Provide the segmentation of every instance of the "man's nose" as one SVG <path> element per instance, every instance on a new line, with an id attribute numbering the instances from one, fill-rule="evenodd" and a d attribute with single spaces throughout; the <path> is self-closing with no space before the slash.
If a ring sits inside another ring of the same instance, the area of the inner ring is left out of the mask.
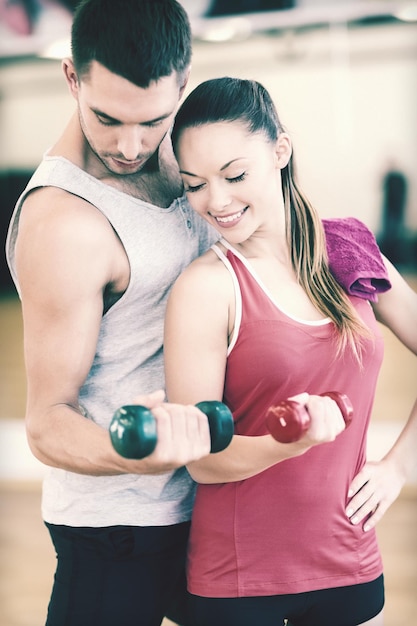
<path id="1" fill-rule="evenodd" d="M 137 125 L 127 126 L 120 129 L 120 133 L 118 141 L 118 149 L 121 155 L 128 161 L 135 161 L 141 152 L 142 142 L 142 129 Z"/>

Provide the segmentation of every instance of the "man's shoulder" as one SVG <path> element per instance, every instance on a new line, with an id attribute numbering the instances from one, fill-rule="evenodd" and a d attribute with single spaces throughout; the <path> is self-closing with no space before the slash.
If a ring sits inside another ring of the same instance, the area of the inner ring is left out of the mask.
<path id="1" fill-rule="evenodd" d="M 113 231 L 107 219 L 98 209 L 85 199 L 58 187 L 50 186 L 36 188 L 28 193 L 22 204 L 19 223 L 19 231 L 26 230 L 30 232 L 35 229 L 39 232 L 43 230 L 45 237 L 53 236 L 58 237 L 63 241 L 80 242 L 86 238 L 95 240 L 100 237 L 112 235 Z"/>
<path id="2" fill-rule="evenodd" d="M 100 214 L 88 200 L 65 189 L 56 186 L 48 185 L 36 187 L 28 192 L 22 203 L 22 214 L 27 212 L 36 210 L 36 215 L 41 218 L 41 210 L 51 216 L 62 217 L 69 214 L 74 219 L 79 210 L 82 210 L 84 215 L 89 208 L 94 209 L 94 214 Z"/>
<path id="3" fill-rule="evenodd" d="M 94 184 L 99 181 L 85 170 L 65 157 L 58 155 L 46 155 L 37 168 L 27 186 L 22 201 L 22 212 L 36 209 L 37 215 L 41 216 L 40 210 L 58 217 L 62 217 L 68 212 L 74 215 L 81 208 L 84 212 L 89 208 L 97 212 L 91 199 L 91 193 L 87 192 L 89 181 Z"/>
<path id="4" fill-rule="evenodd" d="M 90 274 L 95 273 L 103 287 L 116 277 L 120 283 L 126 274 L 123 251 L 111 225 L 102 213 L 84 199 L 75 197 L 61 189 L 50 187 L 34 190 L 27 198 L 22 207 L 19 224 L 16 250 L 38 250 L 40 255 L 49 262 L 51 272 L 58 268 L 65 273 L 69 268 L 68 281 L 76 267 L 85 267 L 85 271 Z"/>

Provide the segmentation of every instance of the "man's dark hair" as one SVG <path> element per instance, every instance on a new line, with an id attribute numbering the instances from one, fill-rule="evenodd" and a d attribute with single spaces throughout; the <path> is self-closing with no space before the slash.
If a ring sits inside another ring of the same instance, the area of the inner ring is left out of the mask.
<path id="1" fill-rule="evenodd" d="M 146 88 L 152 82 L 177 72 L 181 80 L 191 61 L 191 31 L 188 16 L 183 7 L 175 0 L 82 0 L 75 11 L 72 29 L 72 54 L 75 70 L 80 78 L 88 73 L 92 61 L 97 61 L 110 71 L 123 77 L 141 88 Z"/>

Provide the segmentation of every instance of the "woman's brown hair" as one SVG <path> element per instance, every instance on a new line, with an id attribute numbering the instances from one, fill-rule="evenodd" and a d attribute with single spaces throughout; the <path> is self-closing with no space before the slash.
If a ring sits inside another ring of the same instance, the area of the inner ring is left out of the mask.
<path id="1" fill-rule="evenodd" d="M 299 282 L 317 309 L 332 320 L 337 330 L 337 342 L 339 355 L 349 346 L 360 363 L 361 357 L 361 340 L 371 335 L 360 319 L 345 292 L 333 276 L 329 269 L 324 228 L 317 212 L 303 193 L 297 181 L 293 153 L 287 165 L 281 171 L 288 244 L 293 265 Z M 279 119 L 276 108 L 267 90 L 257 81 L 226 77 L 204 81 L 185 100 L 178 111 L 172 133 L 173 146 L 175 151 L 181 132 L 187 128 L 213 123 L 238 121 L 245 124 L 251 133 L 263 133 L 271 142 L 275 142 L 284 129 Z"/>

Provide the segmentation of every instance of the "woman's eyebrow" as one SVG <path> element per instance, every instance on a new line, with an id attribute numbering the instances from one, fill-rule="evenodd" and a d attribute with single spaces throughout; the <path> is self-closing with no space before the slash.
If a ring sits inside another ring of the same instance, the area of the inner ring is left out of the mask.
<path id="1" fill-rule="evenodd" d="M 244 157 L 238 157 L 230 161 L 223 165 L 220 169 L 220 171 L 224 171 L 226 169 L 232 164 L 239 160 L 246 158 Z M 183 174 L 195 177 L 198 177 L 198 175 L 184 170 L 180 170 L 180 173 Z"/>

